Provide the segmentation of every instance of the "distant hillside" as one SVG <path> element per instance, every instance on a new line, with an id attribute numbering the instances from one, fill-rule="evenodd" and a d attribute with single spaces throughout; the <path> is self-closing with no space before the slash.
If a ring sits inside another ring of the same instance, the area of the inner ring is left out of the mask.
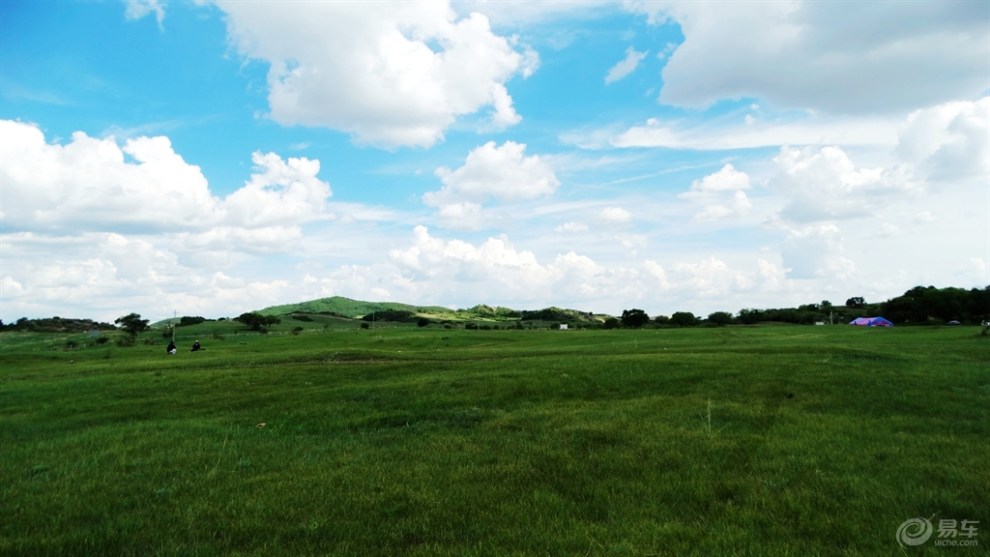
<path id="1" fill-rule="evenodd" d="M 56 316 L 51 318 L 29 319 L 25 317 L 19 319 L 14 323 L 5 324 L 0 321 L 0 329 L 5 330 L 40 332 L 89 332 L 95 330 L 116 330 L 115 325 L 108 323 L 102 323 L 89 319 L 65 318 Z"/>
<path id="2" fill-rule="evenodd" d="M 577 310 L 552 307 L 539 310 L 516 310 L 509 308 L 478 305 L 465 309 L 453 309 L 441 306 L 417 306 L 395 302 L 372 302 L 355 300 L 338 296 L 304 302 L 274 306 L 256 311 L 264 315 L 315 314 L 327 314 L 355 319 L 359 319 L 377 312 L 390 313 L 402 312 L 435 320 L 466 321 L 534 321 L 585 322 L 590 323 L 603 321 L 608 315 L 598 315 Z"/>
<path id="3" fill-rule="evenodd" d="M 406 311 L 414 314 L 428 316 L 452 316 L 456 314 L 456 310 L 440 306 L 416 306 L 394 302 L 372 302 L 355 300 L 338 296 L 325 298 L 292 304 L 273 306 L 257 311 L 264 315 L 285 315 L 295 313 L 322 313 L 357 319 L 375 312 L 388 311 Z"/>

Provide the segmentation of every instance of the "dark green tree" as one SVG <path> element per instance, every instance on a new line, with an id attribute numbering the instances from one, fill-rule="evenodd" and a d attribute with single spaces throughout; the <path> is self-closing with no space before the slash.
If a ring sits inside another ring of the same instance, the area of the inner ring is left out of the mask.
<path id="1" fill-rule="evenodd" d="M 823 316 L 824 320 L 831 324 L 832 323 L 833 313 L 834 308 L 831 302 L 827 300 L 823 300 L 819 305 L 819 308 Z"/>
<path id="2" fill-rule="evenodd" d="M 179 326 L 189 326 L 198 324 L 203 322 L 207 320 L 200 316 L 182 316 L 179 322 Z"/>
<path id="3" fill-rule="evenodd" d="M 234 319 L 249 327 L 250 330 L 262 332 L 266 332 L 269 326 L 280 323 L 280 319 L 274 316 L 268 315 L 263 315 L 253 312 L 246 312 Z"/>
<path id="4" fill-rule="evenodd" d="M 693 326 L 697 324 L 697 317 L 691 312 L 675 312 L 671 315 L 670 322 L 671 324 L 677 326 Z"/>
<path id="5" fill-rule="evenodd" d="M 376 322 L 383 322 L 387 321 L 392 322 L 413 322 L 416 320 L 416 316 L 413 312 L 406 310 L 393 310 L 386 309 L 380 310 L 365 315 L 361 318 L 363 321 Z"/>
<path id="6" fill-rule="evenodd" d="M 149 321 L 145 319 L 141 319 L 140 315 L 136 313 L 132 313 L 115 319 L 114 323 L 117 325 L 132 337 L 136 337 L 140 333 L 148 329 L 148 325 Z"/>
<path id="7" fill-rule="evenodd" d="M 624 327 L 635 328 L 639 328 L 649 323 L 650 319 L 648 315 L 644 310 L 638 309 L 630 309 L 626 310 L 623 310 L 620 321 Z"/>
<path id="8" fill-rule="evenodd" d="M 714 325 L 719 326 L 723 326 L 732 324 L 734 320 L 732 314 L 727 312 L 721 311 L 710 313 L 707 319 L 708 323 Z"/>
<path id="9" fill-rule="evenodd" d="M 756 309 L 744 309 L 739 312 L 738 319 L 739 322 L 747 325 L 752 325 L 765 320 L 764 310 Z"/>

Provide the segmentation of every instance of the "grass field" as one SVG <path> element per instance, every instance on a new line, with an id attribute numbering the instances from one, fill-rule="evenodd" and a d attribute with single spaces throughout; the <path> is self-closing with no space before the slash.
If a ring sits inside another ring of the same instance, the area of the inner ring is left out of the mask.
<path id="1" fill-rule="evenodd" d="M 179 332 L 203 340 L 206 351 L 166 357 L 160 334 L 126 348 L 79 337 L 18 333 L 0 335 L 0 555 L 102 556 L 537 555 L 968 555 L 987 553 L 990 541 L 990 340 L 974 328 L 739 327 L 659 330 L 479 331 L 407 328 L 312 330 L 294 335 L 211 334 L 214 323 Z M 968 548 L 935 545 L 945 528 L 923 544 L 902 548 L 894 536 L 902 522 L 912 517 L 977 522 Z"/>

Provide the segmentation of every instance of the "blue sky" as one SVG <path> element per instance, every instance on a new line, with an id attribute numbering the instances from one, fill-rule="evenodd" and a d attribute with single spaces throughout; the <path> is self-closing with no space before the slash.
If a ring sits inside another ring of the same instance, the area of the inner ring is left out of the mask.
<path id="1" fill-rule="evenodd" d="M 616 314 L 635 306 L 653 315 L 844 301 L 853 295 L 880 302 L 919 284 L 983 288 L 990 280 L 990 8 L 985 2 L 880 3 L 764 2 L 176 2 L 142 0 L 125 2 L 4 2 L 0 16 L 0 318 L 71 316 L 111 320 L 132 310 L 157 320 L 177 313 L 219 318 L 270 305 L 331 296 L 465 307 L 481 303 L 527 309 L 555 305 Z"/>

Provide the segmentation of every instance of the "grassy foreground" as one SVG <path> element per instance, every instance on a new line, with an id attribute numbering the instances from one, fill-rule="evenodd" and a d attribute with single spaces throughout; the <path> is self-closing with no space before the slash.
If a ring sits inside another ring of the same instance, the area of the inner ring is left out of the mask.
<path id="1" fill-rule="evenodd" d="M 837 326 L 659 330 L 481 331 L 406 328 L 304 332 L 300 335 L 227 335 L 225 340 L 203 338 L 207 351 L 165 357 L 163 343 L 122 348 L 108 344 L 65 350 L 69 338 L 25 333 L 0 334 L 0 555 L 266 556 L 351 555 L 966 555 L 986 553 L 990 545 L 990 341 L 974 328 L 872 330 Z M 975 547 L 941 547 L 932 540 L 903 550 L 894 537 L 901 522 L 913 517 L 978 522 Z"/>

